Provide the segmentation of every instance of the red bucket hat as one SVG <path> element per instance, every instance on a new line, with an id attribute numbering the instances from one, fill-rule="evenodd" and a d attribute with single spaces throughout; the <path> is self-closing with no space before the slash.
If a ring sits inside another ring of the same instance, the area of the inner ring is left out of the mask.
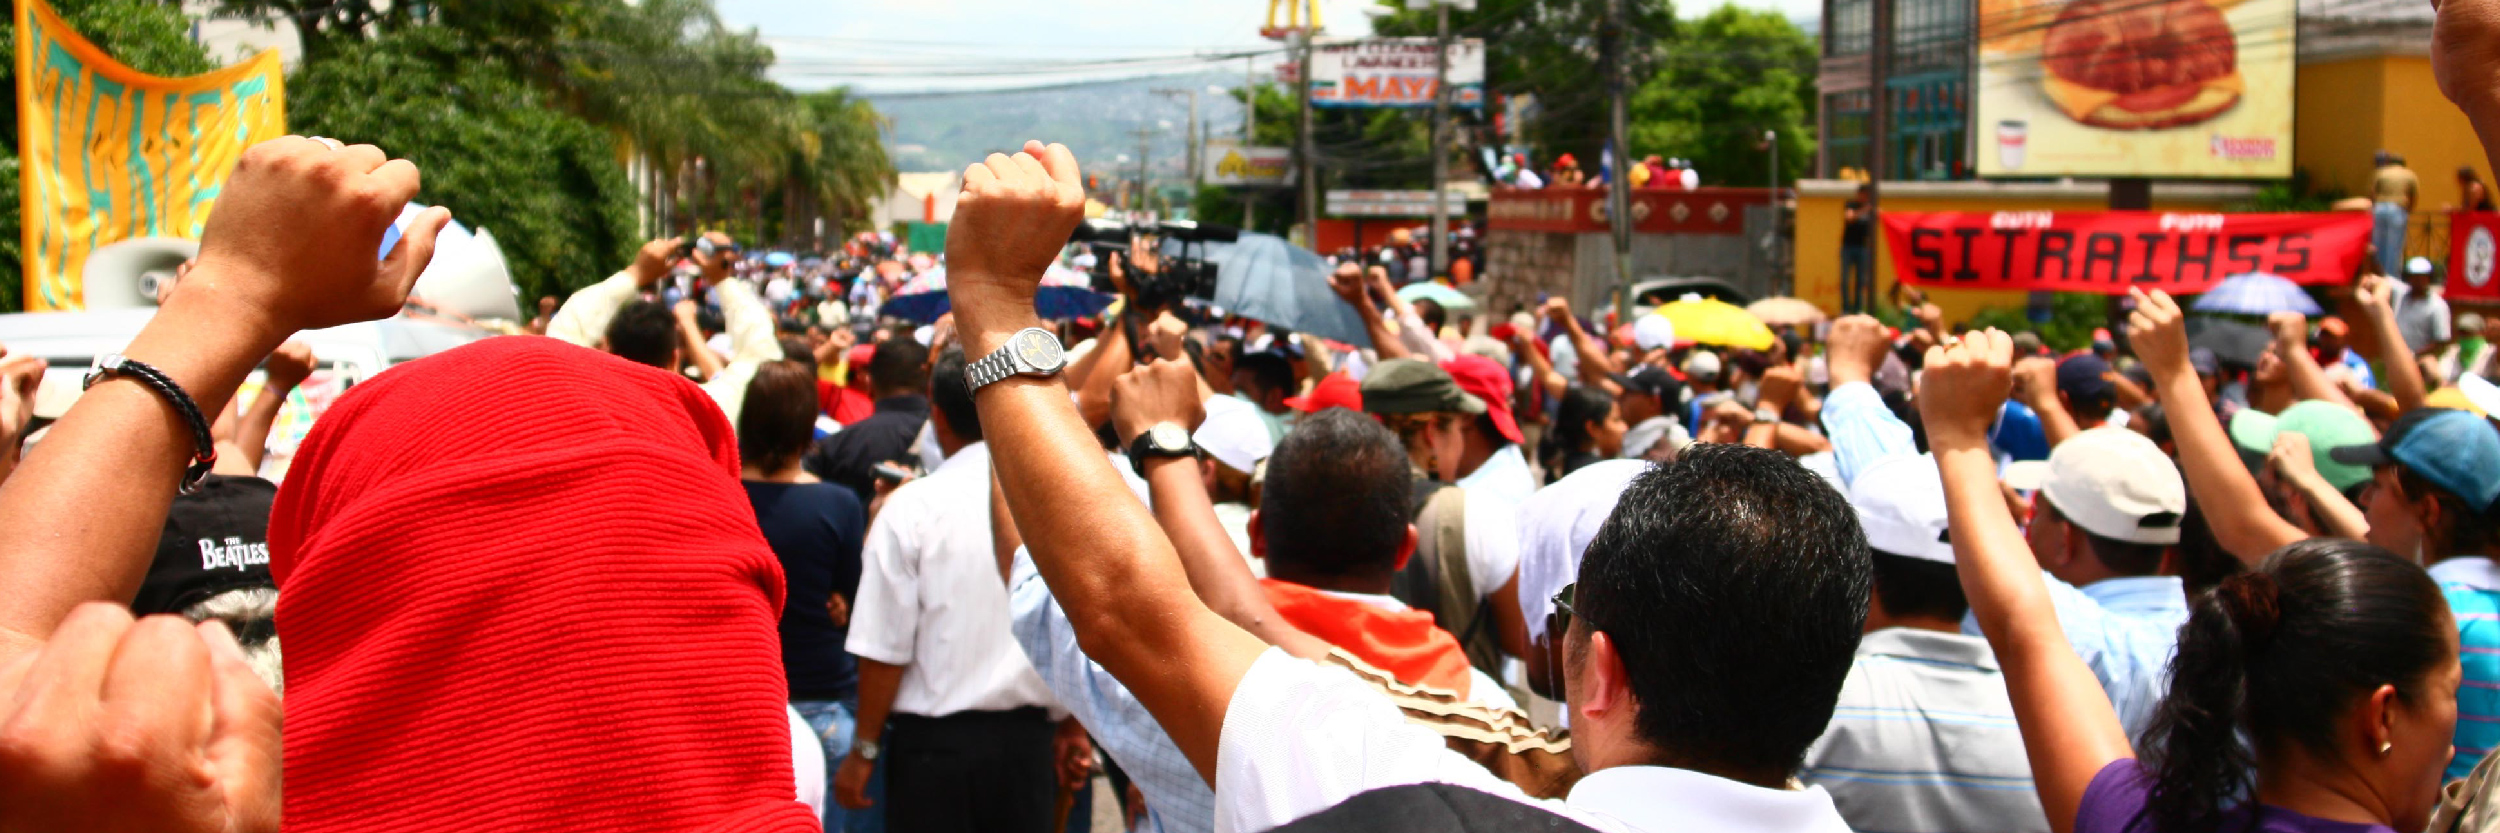
<path id="1" fill-rule="evenodd" d="M 1523 436 L 1511 411 L 1512 383 L 1507 372 L 1497 363 L 1478 355 L 1464 354 L 1441 364 L 1442 369 L 1451 375 L 1460 389 L 1483 401 L 1486 407 L 1486 414 L 1504 439 L 1514 444 L 1523 444 Z"/>

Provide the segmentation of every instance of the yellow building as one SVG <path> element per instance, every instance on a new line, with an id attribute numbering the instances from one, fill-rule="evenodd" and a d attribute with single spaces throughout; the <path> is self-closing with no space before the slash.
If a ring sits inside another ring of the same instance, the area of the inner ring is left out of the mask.
<path id="1" fill-rule="evenodd" d="M 2432 16 L 2428 4 L 2391 4 L 2374 0 L 2304 0 L 2300 6 L 2294 100 L 2293 167 L 2307 175 L 2313 193 L 2366 196 L 2373 178 L 2373 154 L 2382 149 L 2401 155 L 2422 182 L 2406 253 L 2447 261 L 2445 209 L 2458 202 L 2457 170 L 2469 166 L 2489 185 L 2493 174 L 2465 117 L 2439 93 L 2427 58 Z M 1960 108 L 1967 63 L 1945 56 L 1922 74 L 1896 74 L 1887 86 L 1895 91 L 1892 160 L 1896 169 L 1922 171 L 1926 180 L 1884 182 L 1881 205 L 1886 212 L 2056 210 L 2097 211 L 2107 206 L 2107 185 L 2100 181 L 1978 181 L 1965 174 L 1971 141 Z M 1864 0 L 1827 0 L 1823 58 L 1820 171 L 1826 178 L 1867 163 Z M 1831 178 L 1798 182 L 1795 230 L 1795 295 L 1830 311 L 1838 310 L 1843 204 L 1855 195 L 1856 182 Z M 2228 181 L 2155 182 L 2152 206 L 2157 210 L 2228 210 L 2246 207 L 2263 183 Z M 2023 292 L 1940 290 L 1930 294 L 1955 322 L 1987 306 L 2022 306 Z M 1875 264 L 1879 296 L 1894 283 L 1889 253 L 1877 234 Z M 1940 26 L 1968 28 L 1968 17 L 1946 14 Z M 1972 0 L 1923 0 L 1957 7 Z"/>

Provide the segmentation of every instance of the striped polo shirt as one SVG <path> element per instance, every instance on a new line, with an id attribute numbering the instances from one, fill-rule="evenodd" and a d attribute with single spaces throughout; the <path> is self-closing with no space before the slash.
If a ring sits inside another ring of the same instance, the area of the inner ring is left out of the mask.
<path id="1" fill-rule="evenodd" d="M 2441 585 L 2460 631 L 2461 688 L 2458 692 L 2455 755 L 2446 772 L 2449 779 L 2463 778 L 2493 749 L 2500 746 L 2500 571 L 2489 558 L 2465 555 L 2444 560 L 2428 568 L 2431 576 Z"/>
<path id="2" fill-rule="evenodd" d="M 1828 790 L 1848 825 L 1862 833 L 1957 833 L 2049 830 L 2029 771 L 2025 748 L 1998 663 L 1984 638 L 1909 628 L 1890 628 L 1867 634 L 1862 640 L 1827 731 L 1809 750 L 1799 780 Z"/>

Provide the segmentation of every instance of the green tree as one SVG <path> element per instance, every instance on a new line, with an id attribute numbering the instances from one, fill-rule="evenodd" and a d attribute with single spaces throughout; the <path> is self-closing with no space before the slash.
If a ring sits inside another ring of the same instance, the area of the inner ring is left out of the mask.
<path id="1" fill-rule="evenodd" d="M 1630 144 L 1636 154 L 1691 158 L 1706 184 L 1758 188 L 1770 178 L 1769 149 L 1762 140 L 1765 131 L 1777 131 L 1780 182 L 1792 182 L 1807 169 L 1814 152 L 1813 122 L 1817 52 L 1814 40 L 1776 11 L 1754 11 L 1727 4 L 1698 19 L 1687 21 L 1667 48 L 1661 69 L 1638 87 L 1629 101 Z"/>
<path id="2" fill-rule="evenodd" d="M 151 0 L 50 0 L 49 4 L 71 28 L 117 60 L 147 74 L 165 76 L 187 76 L 213 68 L 204 52 L 190 40 L 188 24 L 177 6 Z M 0 119 L 0 140 L 6 151 L 0 153 L 0 311 L 22 310 L 23 275 L 21 262 L 22 218 L 19 208 L 18 110 L 13 104 Z M 6 19 L 0 19 L 0 76 L 12 96 L 19 80 L 15 77 L 15 2 L 8 2 Z"/>
<path id="3" fill-rule="evenodd" d="M 1607 29 L 1607 4 L 1620 1 L 1624 7 L 1620 33 L 1626 77 L 1634 84 L 1657 73 L 1678 27 L 1672 4 L 1663 0 L 1479 0 L 1475 11 L 1450 11 L 1452 36 L 1481 38 L 1486 42 L 1488 92 L 1503 96 L 1532 95 L 1538 105 L 1536 117 L 1524 128 L 1524 139 L 1542 149 L 1540 163 L 1566 151 L 1594 163 L 1606 143 L 1610 113 L 1602 46 Z M 1436 32 L 1435 12 L 1420 10 L 1385 15 L 1375 22 L 1375 31 L 1384 36 L 1429 36 Z M 1396 7 L 1400 4 L 1386 0 L 1380 5 Z"/>
<path id="4" fill-rule="evenodd" d="M 425 174 L 421 202 L 449 207 L 462 223 L 494 232 L 524 298 L 565 292 L 598 281 L 624 265 L 634 249 L 634 196 L 617 159 L 614 135 L 553 106 L 509 64 L 481 55 L 456 32 L 438 27 L 415 26 L 370 41 L 346 45 L 323 61 L 305 66 L 290 82 L 290 123 L 297 131 L 378 145 L 417 163 Z"/>

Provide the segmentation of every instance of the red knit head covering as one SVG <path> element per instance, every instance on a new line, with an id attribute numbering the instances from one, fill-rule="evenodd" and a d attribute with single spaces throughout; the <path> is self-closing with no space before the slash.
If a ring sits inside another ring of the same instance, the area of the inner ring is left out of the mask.
<path id="1" fill-rule="evenodd" d="M 795 800 L 784 682 L 775 627 L 785 585 L 741 489 L 732 429 L 702 390 L 667 373 L 545 338 L 501 336 L 392 369 L 344 394 L 303 442 L 275 504 L 269 537 L 287 660 L 284 825 L 289 832 L 502 830 L 641 831 L 817 830 L 815 818 Z"/>

